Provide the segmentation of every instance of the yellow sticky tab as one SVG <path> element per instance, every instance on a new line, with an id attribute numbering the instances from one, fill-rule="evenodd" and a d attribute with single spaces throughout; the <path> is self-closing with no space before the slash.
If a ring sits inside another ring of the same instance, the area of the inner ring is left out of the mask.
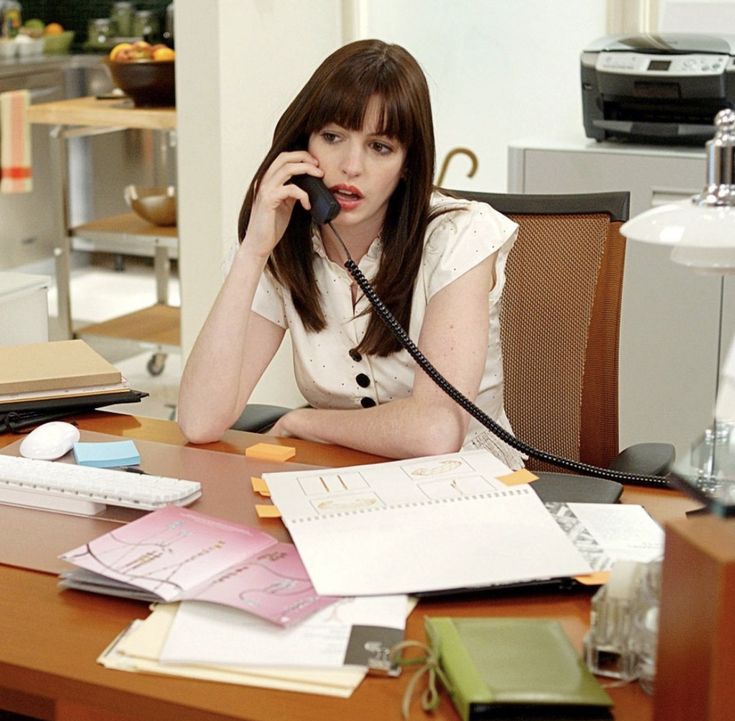
<path id="1" fill-rule="evenodd" d="M 610 571 L 600 571 L 599 572 L 595 572 L 586 575 L 574 576 L 575 580 L 584 585 L 597 586 L 606 584 L 608 582 L 610 575 Z"/>
<path id="2" fill-rule="evenodd" d="M 251 477 L 251 482 L 252 488 L 254 492 L 266 497 L 270 497 L 270 492 L 266 483 L 263 478 L 255 477 Z"/>
<path id="3" fill-rule="evenodd" d="M 295 456 L 297 450 L 293 447 L 264 443 L 258 443 L 245 449 L 245 454 L 247 457 L 278 461 L 284 462 Z"/>
<path id="4" fill-rule="evenodd" d="M 280 518 L 281 514 L 279 510 L 275 505 L 269 504 L 256 504 L 255 507 L 256 513 L 259 518 Z"/>
<path id="5" fill-rule="evenodd" d="M 527 483 L 531 483 L 539 478 L 527 469 L 523 468 L 503 476 L 497 476 L 498 480 L 502 481 L 506 485 L 515 485 Z"/>

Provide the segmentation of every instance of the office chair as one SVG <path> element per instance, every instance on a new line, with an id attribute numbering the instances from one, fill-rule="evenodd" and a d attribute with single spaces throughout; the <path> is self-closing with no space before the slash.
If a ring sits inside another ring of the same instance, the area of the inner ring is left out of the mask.
<path id="1" fill-rule="evenodd" d="M 618 230 L 629 214 L 629 192 L 546 195 L 504 194 L 452 191 L 455 195 L 487 203 L 519 224 L 518 239 L 508 259 L 500 317 L 505 383 L 505 408 L 515 435 L 533 447 L 588 464 L 653 475 L 664 474 L 673 460 L 673 447 L 667 444 L 649 443 L 635 445 L 619 454 L 618 413 L 618 355 L 625 240 Z M 535 471 L 559 471 L 555 466 L 530 458 L 526 466 Z"/>
<path id="2" fill-rule="evenodd" d="M 446 191 L 458 197 L 486 202 L 519 224 L 519 235 L 508 259 L 500 319 L 505 381 L 505 407 L 515 436 L 534 447 L 572 460 L 642 474 L 663 475 L 673 461 L 673 446 L 647 442 L 618 453 L 618 350 L 625 240 L 618 230 L 629 214 L 629 192 L 559 195 L 499 194 L 464 191 Z M 271 406 L 249 405 L 233 428 L 264 431 L 287 409 Z M 560 471 L 556 466 L 529 458 L 526 466 L 535 471 Z"/>

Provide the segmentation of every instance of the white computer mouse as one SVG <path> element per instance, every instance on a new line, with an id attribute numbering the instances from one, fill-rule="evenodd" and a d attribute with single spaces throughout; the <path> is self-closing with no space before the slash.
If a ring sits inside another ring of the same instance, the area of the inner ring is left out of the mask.
<path id="1" fill-rule="evenodd" d="M 39 426 L 29 433 L 21 443 L 19 449 L 21 455 L 27 458 L 43 460 L 53 460 L 59 458 L 71 450 L 73 446 L 80 438 L 79 430 L 72 424 L 60 421 L 50 421 Z"/>

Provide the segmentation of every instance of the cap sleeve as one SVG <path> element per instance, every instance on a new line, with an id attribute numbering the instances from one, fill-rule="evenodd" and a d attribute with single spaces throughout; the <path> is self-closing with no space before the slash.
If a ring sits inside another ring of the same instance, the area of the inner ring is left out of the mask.
<path id="1" fill-rule="evenodd" d="M 438 216 L 429 225 L 423 261 L 423 267 L 427 299 L 496 252 L 496 283 L 491 294 L 491 299 L 502 291 L 505 261 L 517 234 L 518 225 L 485 203 L 460 201 L 454 201 L 458 207 Z"/>

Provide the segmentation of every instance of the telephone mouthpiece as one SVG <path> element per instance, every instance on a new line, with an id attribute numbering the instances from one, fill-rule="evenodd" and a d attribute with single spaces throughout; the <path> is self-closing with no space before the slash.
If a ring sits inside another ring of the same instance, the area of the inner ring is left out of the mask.
<path id="1" fill-rule="evenodd" d="M 310 212 L 314 221 L 320 225 L 326 224 L 336 217 L 340 211 L 340 206 L 332 194 L 321 179 L 315 177 L 307 174 L 292 177 L 292 182 L 306 191 L 309 197 L 311 208 Z"/>

